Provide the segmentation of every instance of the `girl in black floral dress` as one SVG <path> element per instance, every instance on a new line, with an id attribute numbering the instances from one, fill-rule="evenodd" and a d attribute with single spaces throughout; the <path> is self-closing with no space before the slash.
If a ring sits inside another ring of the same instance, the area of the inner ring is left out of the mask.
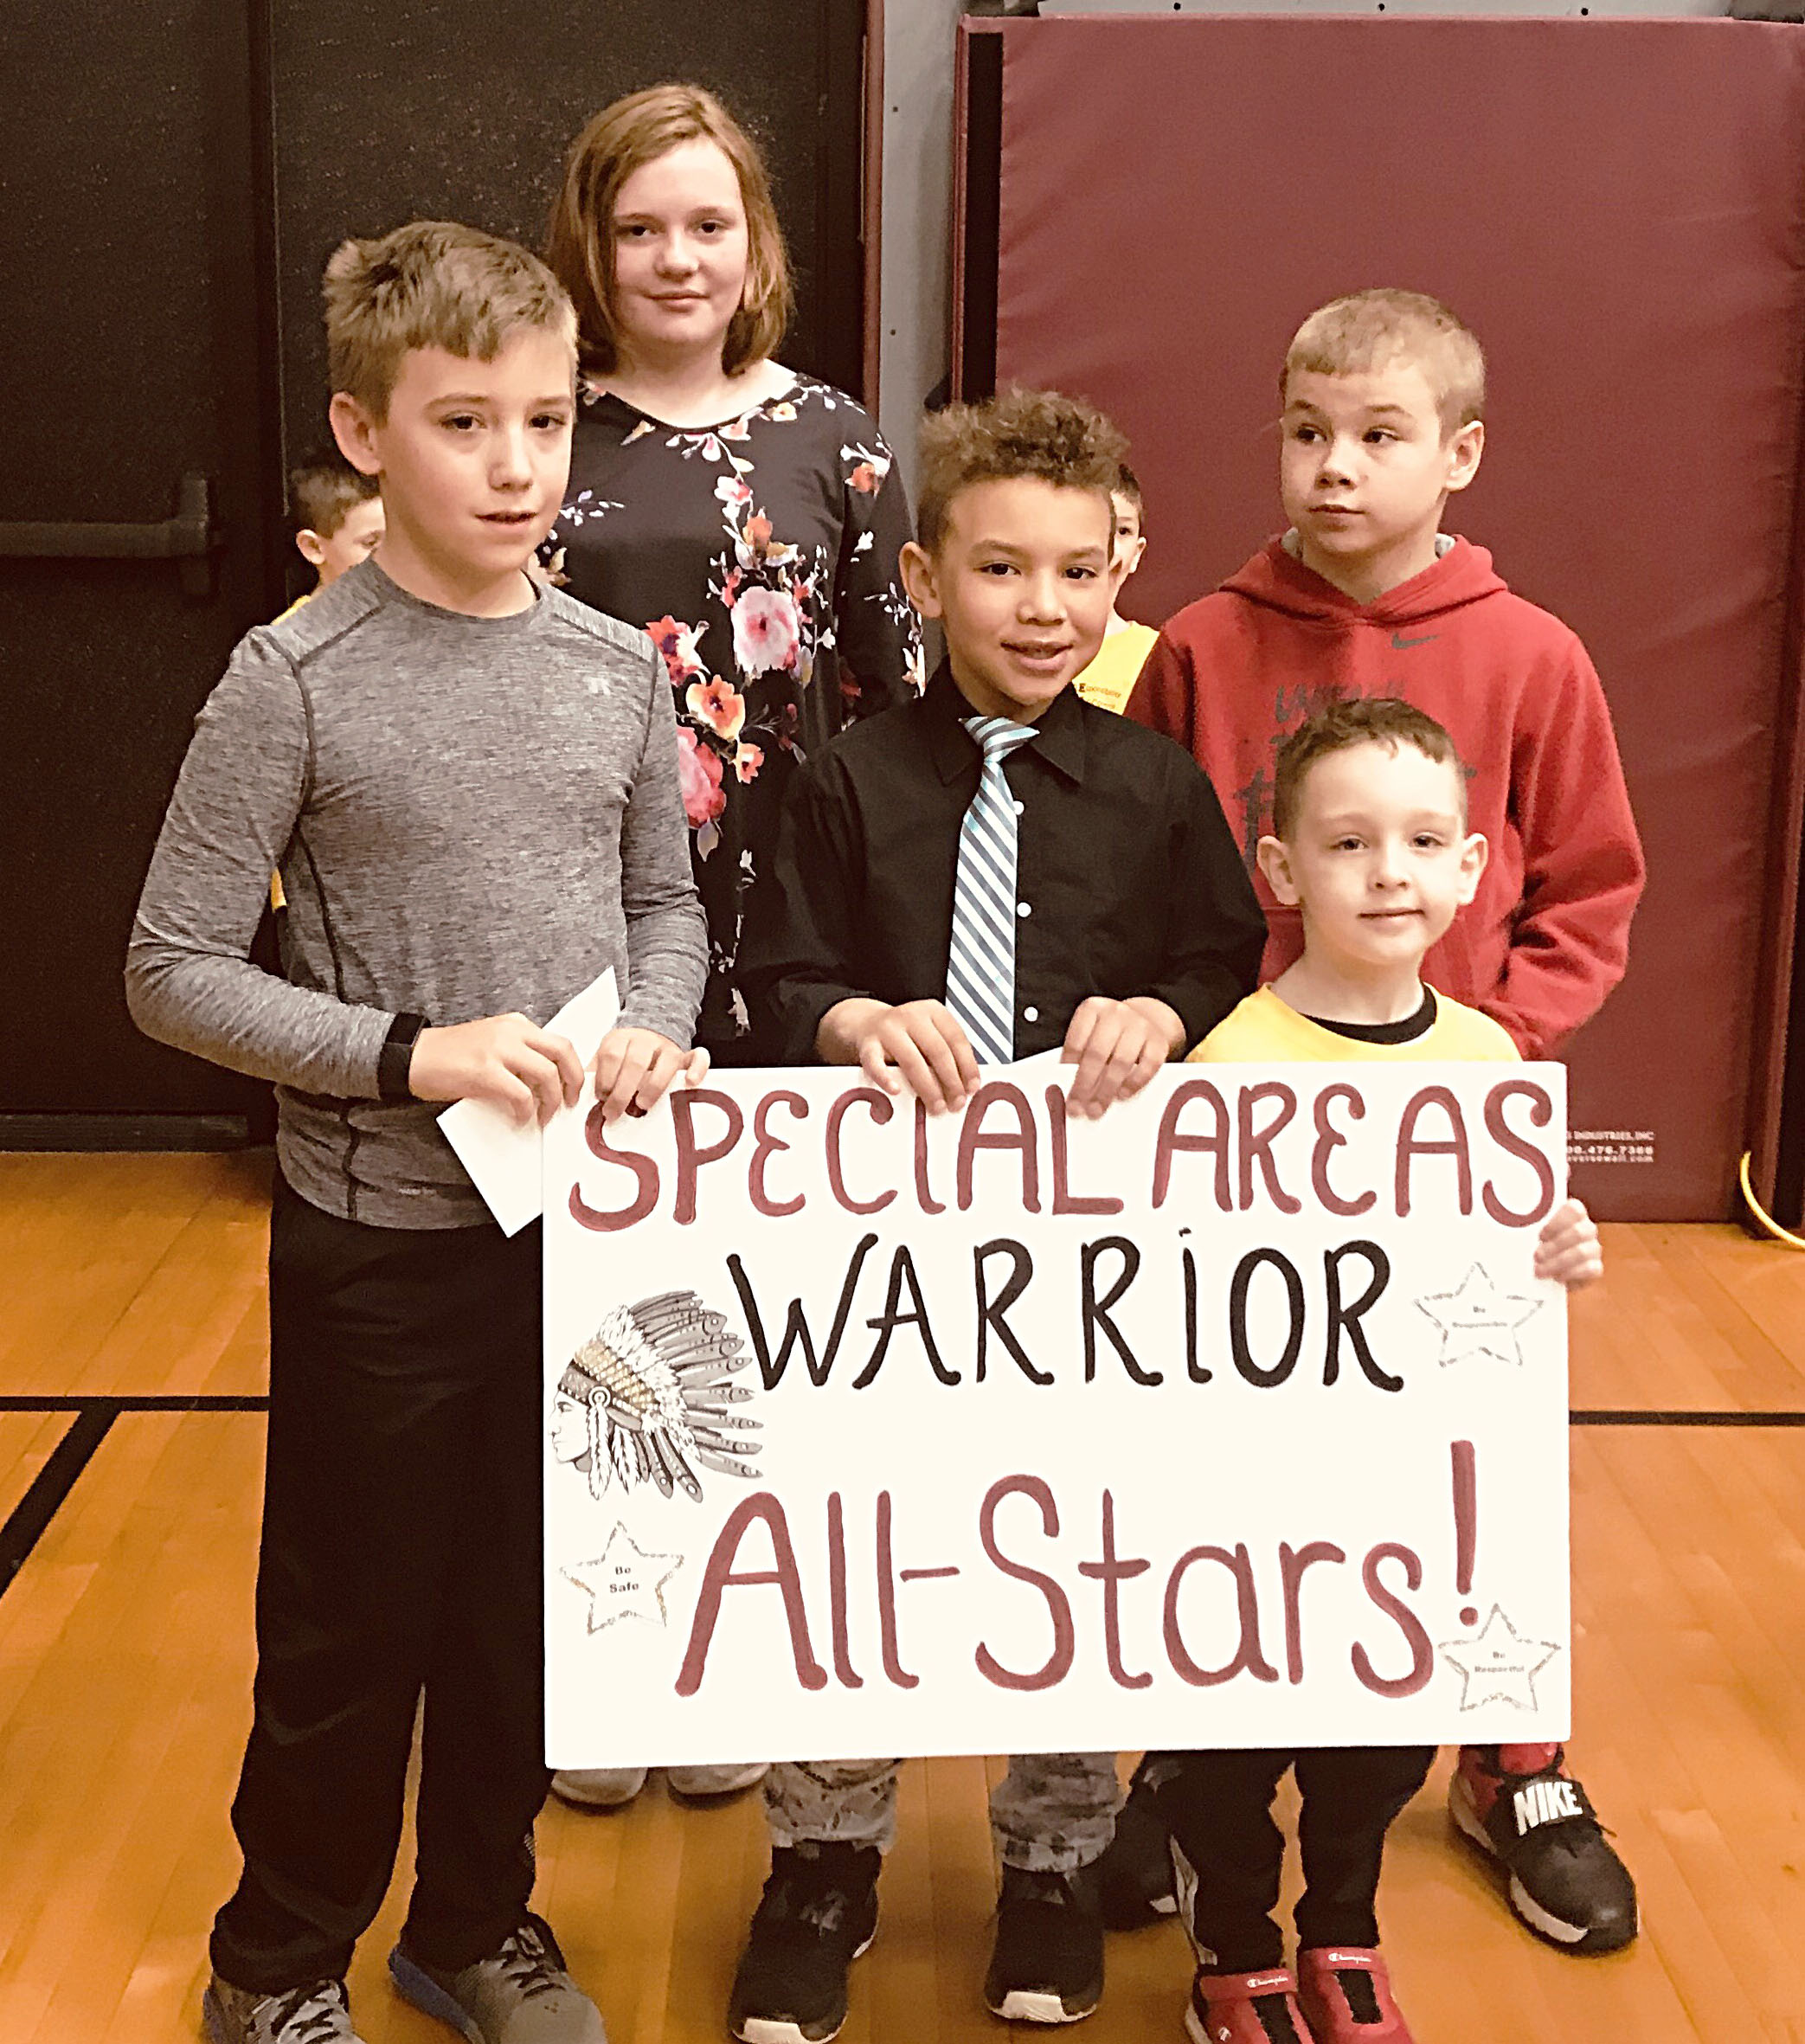
<path id="1" fill-rule="evenodd" d="M 882 709 L 922 686 L 920 627 L 899 583 L 898 555 L 911 530 L 902 486 L 871 420 L 851 397 L 772 361 L 790 312 L 787 266 L 764 169 L 749 139 L 712 97 L 691 87 L 663 87 L 617 102 L 594 119 L 572 145 L 547 253 L 577 307 L 583 385 L 566 500 L 541 556 L 548 574 L 586 602 L 648 631 L 665 663 L 675 696 L 683 794 L 710 935 L 710 972 L 696 1038 L 723 1064 L 758 1062 L 735 966 L 746 897 L 774 844 L 780 804 L 796 763 L 853 717 Z M 553 1784 L 566 1801 L 606 1808 L 637 1794 L 645 1769 L 562 1771 Z M 748 1784 L 766 1771 L 757 1766 L 671 1768 L 668 1780 L 679 1793 L 716 1796 Z"/>
<path id="2" fill-rule="evenodd" d="M 710 94 L 669 86 L 618 102 L 592 121 L 574 145 L 551 227 L 549 257 L 578 306 L 584 382 L 566 501 L 542 554 L 548 573 L 581 599 L 652 633 L 674 688 L 684 804 L 710 935 L 711 967 L 697 1038 L 723 1064 L 756 1061 L 735 966 L 745 901 L 774 845 L 780 803 L 795 765 L 851 719 L 885 708 L 922 684 L 920 627 L 901 586 L 896 558 L 911 530 L 902 484 L 871 419 L 852 398 L 770 360 L 788 314 L 787 271 L 763 168 L 749 140 Z"/>

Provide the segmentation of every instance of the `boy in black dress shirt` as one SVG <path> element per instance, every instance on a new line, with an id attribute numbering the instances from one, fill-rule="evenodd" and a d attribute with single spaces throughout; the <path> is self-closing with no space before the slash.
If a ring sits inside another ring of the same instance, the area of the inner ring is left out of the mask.
<path id="1" fill-rule="evenodd" d="M 1110 611 L 1111 497 L 1125 443 L 1100 413 L 1052 393 L 1019 392 L 937 415 L 922 430 L 920 541 L 903 549 L 902 570 L 916 607 L 943 624 L 948 655 L 922 697 L 855 725 L 808 764 L 787 798 L 777 855 L 742 955 L 747 984 L 788 1061 L 858 1064 L 886 1091 L 911 1090 L 935 1113 L 960 1107 L 978 1086 L 980 1066 L 1057 1048 L 1074 1066 L 1071 1110 L 1095 1117 L 1207 1033 L 1254 986 L 1266 931 L 1214 791 L 1184 749 L 1082 701 L 1069 685 L 1095 654 Z M 729 2024 L 744 2044 L 824 2044 L 845 2021 L 847 1967 L 875 1935 L 877 1874 L 894 1831 L 895 1760 L 778 1765 L 766 1782 L 774 1863 L 735 1982 Z M 1017 1757 L 991 1802 L 1004 1879 L 985 2000 L 995 2015 L 1062 2023 L 1091 2013 L 1103 1987 L 1102 1925 L 1093 1867 L 1110 1838 L 1117 1795 L 1113 1753 Z"/>

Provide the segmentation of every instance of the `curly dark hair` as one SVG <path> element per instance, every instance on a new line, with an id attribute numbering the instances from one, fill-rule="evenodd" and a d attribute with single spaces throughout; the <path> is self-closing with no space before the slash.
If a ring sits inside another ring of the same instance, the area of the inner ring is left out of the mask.
<path id="1" fill-rule="evenodd" d="M 925 420 L 920 434 L 917 524 L 920 544 L 930 553 L 936 552 L 944 537 L 950 505 L 960 492 L 983 482 L 1026 478 L 1108 498 L 1119 484 L 1128 442 L 1120 430 L 1096 408 L 1055 391 L 1011 389 L 979 403 L 951 405 Z"/>

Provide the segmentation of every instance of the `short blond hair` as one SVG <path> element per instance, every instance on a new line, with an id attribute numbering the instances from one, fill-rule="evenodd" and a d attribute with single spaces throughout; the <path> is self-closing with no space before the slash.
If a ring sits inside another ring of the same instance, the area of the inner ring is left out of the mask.
<path id="1" fill-rule="evenodd" d="M 384 419 L 405 354 L 434 347 L 466 359 L 491 362 L 515 333 L 531 329 L 556 336 L 575 351 L 576 323 L 570 301 L 555 275 L 540 259 L 516 243 L 459 223 L 419 220 L 373 240 L 346 240 L 325 266 L 324 293 L 330 375 L 333 391 L 350 394 L 376 420 Z"/>
<path id="2" fill-rule="evenodd" d="M 962 491 L 987 481 L 1027 479 L 1097 494 L 1109 511 L 1111 534 L 1114 519 L 1110 493 L 1120 487 L 1127 441 L 1124 434 L 1097 408 L 1056 391 L 1011 389 L 982 402 L 951 404 L 923 421 L 918 443 L 919 491 L 917 519 L 920 544 L 933 555 L 944 539 L 951 504 Z"/>
<path id="3" fill-rule="evenodd" d="M 1281 404 L 1288 403 L 1290 378 L 1298 372 L 1333 375 L 1361 374 L 1403 362 L 1420 369 L 1436 400 L 1444 438 L 1485 415 L 1485 357 L 1476 337 L 1448 305 L 1425 293 L 1380 286 L 1339 297 L 1308 315 L 1288 346 L 1281 376 Z"/>
<path id="4" fill-rule="evenodd" d="M 729 376 L 772 355 L 780 344 L 792 312 L 793 292 L 787 259 L 764 161 L 755 141 L 714 95 L 696 85 L 678 83 L 656 87 L 618 100 L 593 117 L 572 143 L 548 229 L 547 258 L 576 307 L 581 363 L 586 373 L 604 377 L 619 367 L 619 340 L 613 310 L 614 258 L 613 218 L 620 189 L 634 172 L 690 140 L 705 139 L 720 148 L 735 171 L 748 229 L 748 271 L 742 301 L 729 323 L 723 347 L 723 369 Z"/>

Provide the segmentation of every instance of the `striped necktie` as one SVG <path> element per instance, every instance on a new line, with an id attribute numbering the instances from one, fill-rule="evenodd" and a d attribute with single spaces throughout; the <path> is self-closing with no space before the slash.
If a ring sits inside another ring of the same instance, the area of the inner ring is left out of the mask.
<path id="1" fill-rule="evenodd" d="M 980 785 L 961 824 L 946 987 L 946 1004 L 965 1027 L 980 1064 L 1003 1064 L 1013 1059 L 1018 837 L 1017 808 L 1003 769 L 1009 754 L 1036 735 L 1035 728 L 1003 717 L 973 717 L 963 722 L 983 755 Z"/>

